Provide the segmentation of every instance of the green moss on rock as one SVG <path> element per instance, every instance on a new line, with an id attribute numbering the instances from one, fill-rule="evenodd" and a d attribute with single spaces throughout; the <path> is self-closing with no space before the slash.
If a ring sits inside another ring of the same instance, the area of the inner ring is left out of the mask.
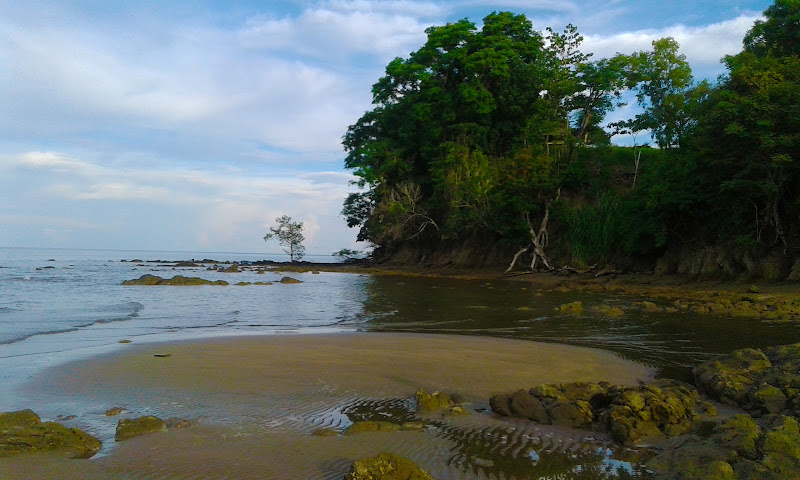
<path id="1" fill-rule="evenodd" d="M 579 382 L 559 384 L 545 384 L 534 387 L 528 391 L 520 390 L 511 395 L 500 395 L 490 398 L 490 405 L 493 411 L 501 415 L 526 418 L 540 423 L 606 431 L 619 443 L 632 443 L 652 437 L 671 437 L 690 432 L 699 426 L 703 419 L 716 414 L 716 409 L 701 400 L 697 391 L 685 384 L 676 381 L 660 380 L 651 384 L 637 387 L 630 387 L 600 383 Z"/>
<path id="2" fill-rule="evenodd" d="M 116 429 L 115 440 L 122 441 L 142 435 L 157 432 L 163 432 L 167 430 L 166 423 L 160 418 L 153 416 L 144 416 L 134 419 L 123 419 L 118 422 Z"/>
<path id="3" fill-rule="evenodd" d="M 390 453 L 382 453 L 374 457 L 368 457 L 357 460 L 352 466 L 344 478 L 347 480 L 435 480 L 431 476 L 409 459 Z"/>
<path id="4" fill-rule="evenodd" d="M 169 279 L 165 279 L 161 277 L 149 274 L 146 274 L 137 279 L 123 281 L 121 285 L 143 285 L 147 286 L 156 285 L 183 286 L 214 285 L 224 286 L 229 285 L 229 283 L 221 280 L 215 281 L 208 280 L 197 277 L 187 277 L 179 275 L 173 277 Z"/>
<path id="5" fill-rule="evenodd" d="M 96 438 L 77 428 L 68 428 L 58 423 L 52 422 L 41 422 L 39 417 L 32 410 L 23 410 L 21 411 L 0 413 L 0 457 L 4 457 L 18 454 L 51 451 L 58 451 L 67 453 L 75 458 L 88 458 L 94 455 L 101 447 L 101 442 Z"/>

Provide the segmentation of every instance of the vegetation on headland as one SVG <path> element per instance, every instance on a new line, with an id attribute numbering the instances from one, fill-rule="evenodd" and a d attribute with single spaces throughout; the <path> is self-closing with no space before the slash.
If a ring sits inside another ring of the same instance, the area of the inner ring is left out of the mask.
<path id="1" fill-rule="evenodd" d="M 428 42 L 408 57 L 393 60 L 372 90 L 374 107 L 348 129 L 343 142 L 348 153 L 344 165 L 355 173 L 363 190 L 347 197 L 343 212 L 350 226 L 360 227 L 359 238 L 375 243 L 377 258 L 472 265 L 507 263 L 516 251 L 551 267 L 566 264 L 578 267 L 607 262 L 652 270 L 660 257 L 659 271 L 734 277 L 741 274 L 773 280 L 800 279 L 800 190 L 800 37 L 800 4 L 795 0 L 776 0 L 744 38 L 742 52 L 723 59 L 728 73 L 713 83 L 696 81 L 676 41 L 670 38 L 656 40 L 651 50 L 596 60 L 580 52 L 582 38 L 571 24 L 562 32 L 535 32 L 526 16 L 504 12 L 487 15 L 480 30 L 469 20 L 427 28 Z M 626 91 L 635 93 L 641 111 L 636 117 L 612 125 L 616 133 L 629 133 L 637 140 L 651 133 L 657 145 L 612 146 L 603 122 Z"/>

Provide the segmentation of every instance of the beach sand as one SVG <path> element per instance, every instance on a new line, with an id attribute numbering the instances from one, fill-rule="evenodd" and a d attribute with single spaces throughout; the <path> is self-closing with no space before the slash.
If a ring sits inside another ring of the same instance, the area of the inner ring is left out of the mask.
<path id="1" fill-rule="evenodd" d="M 606 380 L 614 383 L 633 384 L 652 377 L 652 370 L 604 351 L 554 344 L 474 336 L 383 333 L 342 333 L 243 337 L 135 346 L 124 352 L 75 362 L 48 370 L 24 388 L 30 395 L 51 396 L 65 409 L 73 408 L 80 415 L 67 426 L 93 425 L 89 430 L 104 442 L 104 456 L 89 460 L 66 460 L 52 456 L 31 456 L 0 459 L 3 478 L 269 478 L 282 479 L 340 478 L 355 458 L 388 450 L 414 459 L 438 478 L 481 478 L 492 469 L 474 469 L 463 449 L 471 443 L 493 437 L 492 429 L 507 429 L 509 435 L 527 435 L 528 441 L 543 443 L 538 426 L 522 426 L 480 411 L 463 418 L 440 420 L 439 427 L 422 431 L 380 432 L 351 436 L 317 437 L 310 433 L 321 427 L 344 428 L 351 419 L 402 416 L 417 388 L 461 394 L 471 409 L 486 408 L 489 396 L 545 383 Z M 113 444 L 113 429 L 118 419 L 146 415 L 200 419 L 196 425 Z M 105 417 L 102 412 L 117 405 L 126 408 L 120 417 Z M 579 442 L 582 432 L 562 431 L 562 440 Z"/>

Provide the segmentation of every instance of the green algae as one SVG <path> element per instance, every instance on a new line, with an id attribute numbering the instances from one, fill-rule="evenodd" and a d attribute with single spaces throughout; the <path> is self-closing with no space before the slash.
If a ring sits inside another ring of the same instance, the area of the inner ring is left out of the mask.
<path id="1" fill-rule="evenodd" d="M 101 443 L 98 439 L 77 428 L 69 428 L 59 423 L 53 422 L 41 422 L 40 417 L 30 410 L 0 413 L 0 458 L 19 454 L 52 451 L 64 452 L 75 458 L 89 458 L 99 451 Z"/>
<path id="2" fill-rule="evenodd" d="M 346 480 L 435 480 L 428 473 L 423 470 L 412 461 L 406 458 L 390 453 L 385 452 L 373 457 L 366 457 L 356 461 L 344 478 Z"/>
<path id="3" fill-rule="evenodd" d="M 165 432 L 167 429 L 166 423 L 160 418 L 153 416 L 144 416 L 133 419 L 123 419 L 118 422 L 116 429 L 115 440 L 122 441 L 142 435 L 157 432 Z"/>

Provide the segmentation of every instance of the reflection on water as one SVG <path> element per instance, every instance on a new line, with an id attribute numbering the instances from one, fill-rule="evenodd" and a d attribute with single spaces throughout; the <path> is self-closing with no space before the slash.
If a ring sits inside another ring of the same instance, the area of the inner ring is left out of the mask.
<path id="1" fill-rule="evenodd" d="M 739 348 L 772 346 L 800 341 L 800 328 L 795 324 L 767 323 L 745 318 L 734 318 L 689 312 L 670 313 L 627 310 L 620 318 L 590 311 L 590 307 L 602 304 L 625 307 L 647 298 L 601 292 L 546 290 L 524 282 L 497 280 L 492 282 L 386 276 L 377 276 L 366 284 L 367 296 L 364 307 L 371 330 L 458 333 L 565 343 L 611 350 L 624 357 L 645 363 L 658 369 L 660 376 L 690 381 L 692 367 L 718 353 L 726 353 Z M 559 305 L 580 300 L 587 308 L 580 315 L 555 311 Z"/>

